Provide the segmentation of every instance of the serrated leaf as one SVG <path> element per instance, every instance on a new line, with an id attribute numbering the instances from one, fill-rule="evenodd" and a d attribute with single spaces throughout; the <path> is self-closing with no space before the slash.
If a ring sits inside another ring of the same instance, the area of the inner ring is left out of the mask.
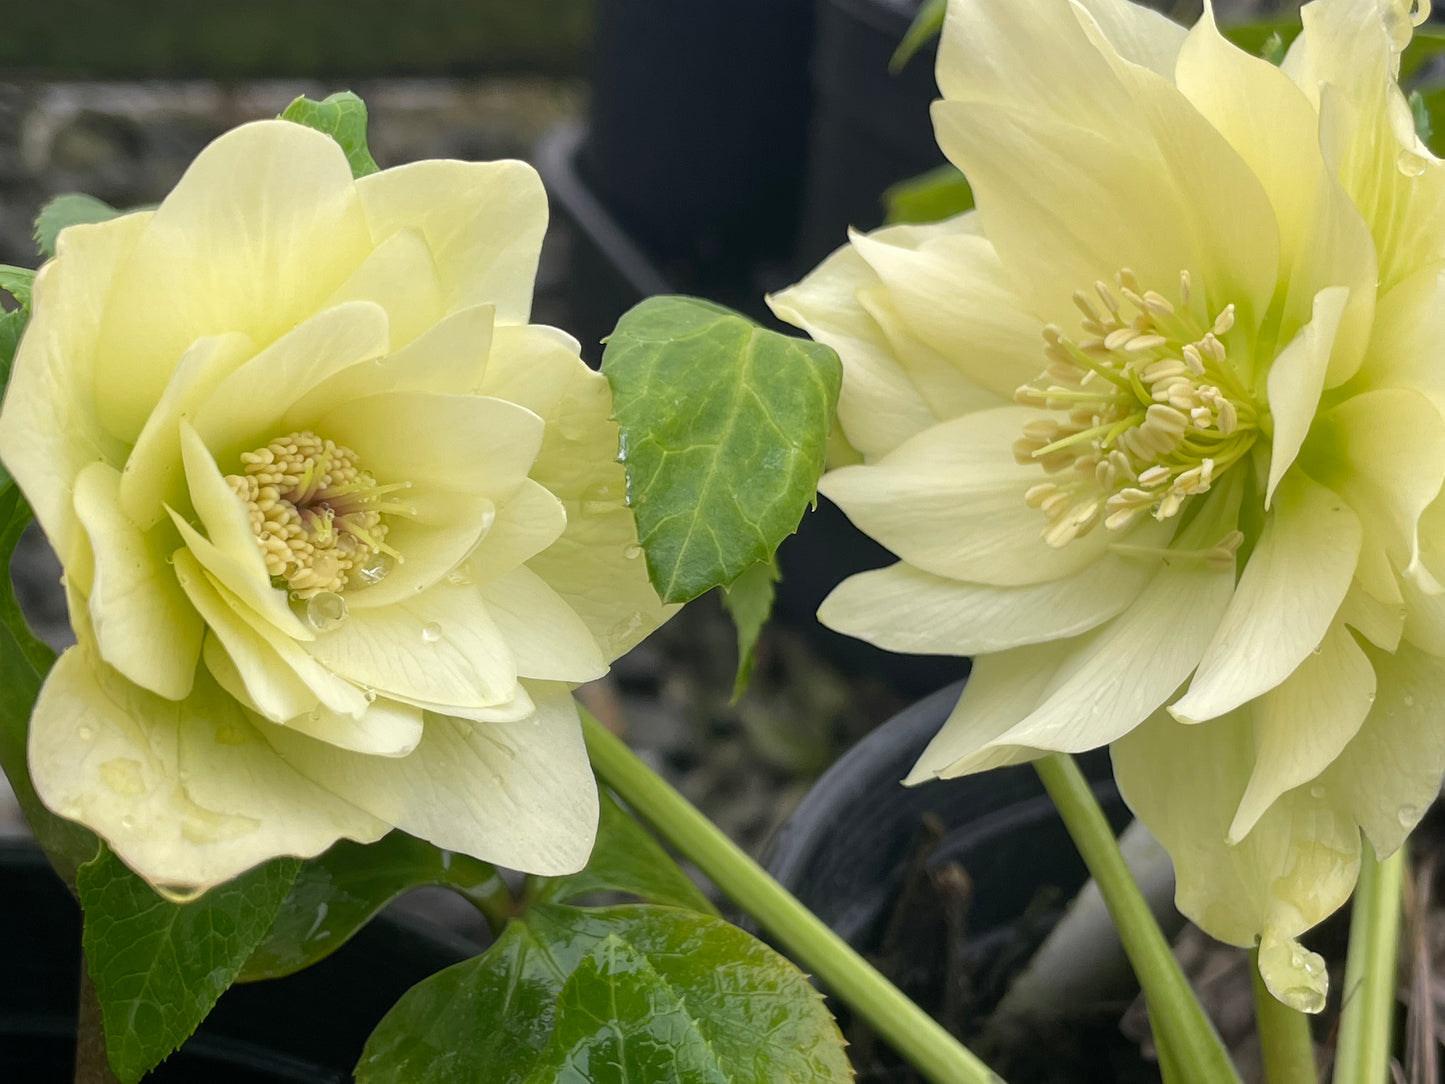
<path id="1" fill-rule="evenodd" d="M 95 836 L 82 826 L 52 814 L 39 799 L 29 775 L 26 752 L 29 719 L 46 673 L 55 660 L 54 651 L 32 635 L 16 600 L 9 574 L 0 577 L 0 763 L 35 837 L 62 878 L 73 884 L 77 867 L 95 855 L 99 844 Z M 16 544 L 31 518 L 30 509 L 12 482 L 0 486 L 0 556 L 7 571 Z"/>
<path id="2" fill-rule="evenodd" d="M 605 789 L 600 795 L 600 817 L 596 842 L 586 867 L 577 873 L 555 878 L 528 878 L 528 895 L 531 902 L 564 903 L 595 892 L 612 891 L 628 893 L 649 902 L 679 907 L 714 915 L 716 910 L 699 888 L 678 866 L 652 834 L 619 806 Z"/>
<path id="3" fill-rule="evenodd" d="M 54 256 L 57 237 L 61 230 L 73 225 L 107 221 L 126 213 L 88 195 L 76 193 L 55 196 L 43 206 L 35 222 L 35 241 L 42 256 L 49 258 Z"/>
<path id="4" fill-rule="evenodd" d="M 746 933 L 715 918 L 675 909 L 641 905 L 589 910 L 541 904 L 513 923 L 487 953 L 434 975 L 406 993 L 371 1036 L 356 1070 L 357 1084 L 473 1084 L 477 1081 L 567 1082 L 573 1084 L 633 1081 L 726 1084 L 828 1084 L 853 1080 L 840 1035 L 819 994 L 790 962 Z"/>
<path id="5" fill-rule="evenodd" d="M 897 75 L 923 47 L 940 33 L 944 24 L 946 12 L 946 0 L 923 0 L 901 42 L 890 59 L 889 71 Z"/>
<path id="6" fill-rule="evenodd" d="M 770 557 L 786 536 L 795 530 L 806 506 L 813 501 L 841 380 L 841 364 L 829 347 L 772 332 L 727 309 L 692 298 L 661 296 L 645 300 L 622 317 L 608 342 L 601 367 L 612 387 L 627 477 L 627 489 L 652 582 L 665 602 L 685 602 L 712 588 L 734 582 L 747 568 Z"/>
<path id="7" fill-rule="evenodd" d="M 196 901 L 180 905 L 163 900 L 105 847 L 77 873 L 77 886 L 85 916 L 82 941 L 87 965 L 100 1002 L 109 1064 L 122 1084 L 133 1084 L 184 1042 L 204 1019 L 269 928 L 301 865 L 291 858 L 276 859 L 206 893 Z"/>
<path id="8" fill-rule="evenodd" d="M 738 652 L 738 664 L 731 699 L 735 703 L 746 690 L 751 679 L 757 640 L 772 610 L 779 573 L 774 562 L 766 561 L 753 566 L 724 589 L 723 604 L 733 619 L 736 629 Z"/>
<path id="9" fill-rule="evenodd" d="M 363 100 L 353 92 L 343 91 L 331 95 L 319 102 L 302 96 L 295 99 L 281 114 L 281 118 L 318 130 L 332 137 L 344 151 L 352 170 L 353 176 L 357 178 L 378 172 L 379 167 L 370 153 L 367 138 L 368 112 Z"/>
<path id="10" fill-rule="evenodd" d="M 29 269 L 0 264 L 0 290 L 10 294 L 24 310 L 31 306 L 32 289 L 35 272 Z"/>
<path id="11" fill-rule="evenodd" d="M 342 840 L 318 857 L 303 863 L 268 932 L 242 968 L 237 981 L 253 981 L 284 976 L 306 968 L 335 952 L 385 905 L 416 886 L 443 885 L 483 905 L 495 898 L 509 899 L 507 888 L 494 867 L 465 855 L 445 851 L 400 831 L 394 831 L 371 845 Z"/>

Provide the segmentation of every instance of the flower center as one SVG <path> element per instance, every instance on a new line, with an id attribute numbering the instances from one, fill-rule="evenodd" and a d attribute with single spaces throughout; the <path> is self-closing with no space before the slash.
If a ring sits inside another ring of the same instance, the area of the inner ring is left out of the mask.
<path id="1" fill-rule="evenodd" d="M 360 467 L 356 452 L 304 430 L 274 440 L 262 448 L 241 454 L 244 473 L 225 478 L 247 509 L 251 526 L 271 577 L 284 583 L 295 598 L 312 599 L 324 592 L 339 593 L 355 575 L 364 583 L 373 583 L 384 577 L 401 555 L 386 543 L 385 513 L 408 511 L 385 500 L 385 496 L 410 484 L 378 485 L 372 475 Z"/>
<path id="2" fill-rule="evenodd" d="M 1247 453 L 1257 437 L 1258 409 L 1229 363 L 1223 338 L 1234 325 L 1234 305 L 1224 306 L 1207 329 L 1189 312 L 1190 284 L 1188 272 L 1181 272 L 1178 306 L 1156 291 L 1142 289 L 1132 270 L 1124 269 L 1117 274 L 1117 292 L 1102 281 L 1094 285 L 1099 305 L 1081 290 L 1073 297 L 1083 316 L 1081 339 L 1070 339 L 1054 324 L 1043 328 L 1048 368 L 1035 380 L 1018 388 L 1015 399 L 1023 405 L 1056 411 L 1059 416 L 1029 422 L 1013 450 L 1019 463 L 1038 463 L 1054 478 L 1029 488 L 1024 499 L 1049 517 L 1042 538 L 1056 549 L 1089 532 L 1100 520 L 1108 530 L 1121 530 L 1146 511 L 1161 521 L 1177 514 L 1188 497 L 1206 492 L 1221 473 Z"/>

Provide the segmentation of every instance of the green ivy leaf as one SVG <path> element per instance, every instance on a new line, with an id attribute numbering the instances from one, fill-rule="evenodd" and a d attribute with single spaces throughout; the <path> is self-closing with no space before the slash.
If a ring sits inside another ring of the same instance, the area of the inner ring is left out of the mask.
<path id="1" fill-rule="evenodd" d="M 635 515 L 652 582 L 666 602 L 685 602 L 714 587 L 732 583 L 750 566 L 770 558 L 782 540 L 796 529 L 806 506 L 813 501 L 841 379 L 841 364 L 827 346 L 774 333 L 725 308 L 687 297 L 659 296 L 645 300 L 622 317 L 607 344 L 602 368 L 612 387 L 627 477 L 627 497 Z"/>
<path id="2" fill-rule="evenodd" d="M 923 0 L 913 20 L 899 45 L 890 59 L 889 70 L 895 75 L 901 72 L 912 58 L 930 41 L 940 33 L 944 24 L 946 12 L 946 0 Z"/>
<path id="3" fill-rule="evenodd" d="M 738 664 L 731 700 L 735 703 L 747 689 L 751 679 L 757 640 L 771 612 L 775 596 L 775 585 L 780 577 L 775 563 L 770 560 L 754 565 L 724 589 L 723 604 L 733 619 L 736 629 L 738 649 Z"/>
<path id="4" fill-rule="evenodd" d="M 826 1084 L 853 1080 L 840 1035 L 819 994 L 791 963 L 746 933 L 715 918 L 676 909 L 639 905 L 590 910 L 541 904 L 510 925 L 489 952 L 432 976 L 406 993 L 371 1036 L 356 1070 L 357 1084 L 399 1084 L 425 1079 L 430 1084 L 468 1084 L 480 1080 L 510 1080 L 533 1084 L 625 1084 L 630 1081 L 667 1081 L 679 1084 Z"/>
<path id="5" fill-rule="evenodd" d="M 32 289 L 35 274 L 35 270 L 0 264 L 0 290 L 10 294 L 18 303 L 21 308 L 27 310 L 31 307 Z"/>
<path id="6" fill-rule="evenodd" d="M 40 253 L 47 258 L 54 257 L 57 237 L 61 230 L 73 225 L 108 221 L 127 213 L 88 195 L 71 193 L 54 197 L 43 206 L 36 219 L 34 236 Z"/>
<path id="7" fill-rule="evenodd" d="M 510 900 L 506 887 L 494 867 L 470 857 L 443 850 L 400 831 L 394 831 L 369 846 L 342 840 L 319 857 L 303 863 L 267 934 L 241 969 L 239 982 L 280 977 L 304 969 L 336 951 L 388 903 L 414 887 L 439 884 L 481 904 L 484 912 L 494 899 Z"/>
<path id="8" fill-rule="evenodd" d="M 94 859 L 80 868 L 76 883 L 85 915 L 83 949 L 101 1009 L 109 1063 L 122 1084 L 134 1084 L 189 1037 L 234 980 L 248 956 L 264 936 L 294 880 L 300 863 L 290 858 L 275 859 L 185 905 L 164 901 L 105 847 Z"/>
<path id="9" fill-rule="evenodd" d="M 379 168 L 369 150 L 367 138 L 368 112 L 364 101 L 353 92 L 343 91 L 331 95 L 319 102 L 302 96 L 295 99 L 281 114 L 281 118 L 315 129 L 332 137 L 345 153 L 355 178 L 359 178 L 377 172 Z"/>
<path id="10" fill-rule="evenodd" d="M 653 903 L 669 905 L 713 915 L 718 913 L 696 884 L 682 871 L 652 834 L 622 809 L 607 791 L 600 794 L 600 818 L 597 839 L 587 865 L 582 871 L 568 876 L 549 878 L 532 877 L 528 879 L 528 897 L 531 902 L 564 903 L 594 892 L 609 891 L 624 892 Z"/>
<path id="11" fill-rule="evenodd" d="M 54 652 L 31 634 L 15 598 L 9 574 L 0 577 L 0 762 L 35 837 L 62 878 L 73 884 L 77 867 L 97 853 L 98 839 L 84 827 L 52 814 L 39 799 L 29 775 L 26 752 L 29 719 L 46 673 L 55 660 Z M 0 487 L 0 559 L 7 570 L 16 544 L 31 518 L 30 508 L 8 477 Z"/>

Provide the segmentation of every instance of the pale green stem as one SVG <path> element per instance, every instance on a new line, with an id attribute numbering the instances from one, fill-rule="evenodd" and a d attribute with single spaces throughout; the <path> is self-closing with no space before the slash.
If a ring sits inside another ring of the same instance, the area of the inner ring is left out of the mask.
<path id="1" fill-rule="evenodd" d="M 1187 1080 L 1189 1084 L 1238 1084 L 1239 1079 L 1213 1027 L 1194 994 L 1124 860 L 1112 830 L 1089 785 L 1071 757 L 1053 753 L 1033 763 L 1100 891 L 1118 930 L 1125 951 L 1144 992 L 1166 1080 Z M 1187 1076 L 1178 1076 L 1179 1069 L 1187 1069 Z"/>
<path id="2" fill-rule="evenodd" d="M 1334 1084 L 1386 1084 L 1391 1078 L 1392 1025 L 1396 995 L 1396 970 L 1404 872 L 1403 847 L 1381 862 L 1369 842 L 1364 840 L 1360 873 L 1352 904 L 1352 917 L 1342 999 L 1342 1011 L 1335 1057 Z"/>
<path id="3" fill-rule="evenodd" d="M 934 1084 L 1003 1084 L 1003 1080 L 887 980 L 640 759 L 622 742 L 584 709 L 580 709 L 588 752 L 599 778 L 720 887 L 741 908 L 754 918 L 799 965 L 816 976 L 830 992 L 866 1022 L 898 1053 Z"/>
<path id="4" fill-rule="evenodd" d="M 1269 992 L 1258 967 L 1258 950 L 1252 950 L 1251 964 L 1257 1024 L 1267 1084 L 1319 1084 L 1308 1018 L 1305 1014 L 1285 1005 Z"/>

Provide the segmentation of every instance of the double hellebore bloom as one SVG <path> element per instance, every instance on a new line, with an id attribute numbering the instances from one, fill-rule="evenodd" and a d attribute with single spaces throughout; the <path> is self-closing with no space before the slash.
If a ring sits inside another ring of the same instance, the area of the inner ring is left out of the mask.
<path id="1" fill-rule="evenodd" d="M 396 825 L 440 846 L 544 875 L 577 869 L 590 853 L 598 806 L 569 685 L 594 678 L 665 616 L 637 554 L 605 379 L 587 369 L 566 334 L 526 323 L 547 205 L 538 177 L 523 163 L 418 162 L 353 181 L 344 153 L 328 136 L 277 120 L 243 126 L 209 145 L 158 209 L 67 229 L 34 284 L 34 314 L 17 356 L 0 423 L 0 452 L 61 558 L 77 642 L 49 673 L 30 724 L 29 763 L 37 791 L 52 810 L 94 828 L 134 870 L 178 896 L 209 887 L 275 855 L 313 856 L 341 837 L 370 842 Z"/>
<path id="2" fill-rule="evenodd" d="M 838 349 L 846 368 L 838 418 L 858 461 L 826 474 L 821 490 L 901 561 L 842 583 L 819 613 L 824 623 L 893 650 L 979 656 L 962 699 L 908 781 L 914 782 L 1110 744 L 1122 793 L 1175 859 L 1180 908 L 1219 939 L 1261 946 L 1261 968 L 1274 993 L 1302 1008 L 1322 1004 L 1323 967 L 1293 939 L 1342 904 L 1357 878 L 1362 834 L 1380 855 L 1395 851 L 1437 791 L 1445 764 L 1445 399 L 1445 169 L 1418 140 L 1395 76 L 1418 11 L 1403 0 L 1318 0 L 1303 10 L 1304 32 L 1279 68 L 1230 46 L 1208 12 L 1190 31 L 1123 0 L 950 0 L 937 71 L 943 98 L 932 110 L 940 146 L 972 182 L 979 210 L 942 224 L 860 234 L 800 284 L 772 299 L 776 312 Z"/>

